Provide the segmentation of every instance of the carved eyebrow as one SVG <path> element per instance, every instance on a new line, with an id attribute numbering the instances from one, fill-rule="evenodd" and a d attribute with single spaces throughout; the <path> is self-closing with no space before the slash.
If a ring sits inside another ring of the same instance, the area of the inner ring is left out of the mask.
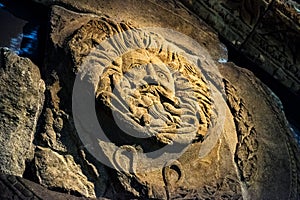
<path id="1" fill-rule="evenodd" d="M 140 65 L 149 63 L 149 60 L 147 59 L 143 59 L 139 57 L 134 56 L 133 58 L 133 56 L 131 57 L 126 58 L 129 60 L 126 62 L 130 62 L 132 64 L 140 64 Z"/>
<path id="2" fill-rule="evenodd" d="M 134 62 L 130 64 L 129 67 L 130 69 L 136 67 L 136 65 L 143 66 L 144 66 L 148 63 L 136 62 Z"/>
<path id="3" fill-rule="evenodd" d="M 166 75 L 168 75 L 170 72 L 168 68 L 165 64 L 155 64 L 154 62 L 154 70 L 158 72 L 158 71 L 162 72 Z M 164 69 L 165 68 L 167 69 Z"/>
<path id="4" fill-rule="evenodd" d="M 137 54 L 132 54 L 127 56 L 127 59 L 131 60 L 133 62 L 143 62 L 141 63 L 145 62 L 148 63 L 150 62 L 150 58 L 148 56 L 144 56 L 146 55 L 139 53 L 135 53 Z"/>
<path id="5" fill-rule="evenodd" d="M 146 64 L 150 63 L 150 61 L 146 59 L 136 58 L 138 59 L 134 59 L 134 62 L 137 63 L 142 64 Z"/>

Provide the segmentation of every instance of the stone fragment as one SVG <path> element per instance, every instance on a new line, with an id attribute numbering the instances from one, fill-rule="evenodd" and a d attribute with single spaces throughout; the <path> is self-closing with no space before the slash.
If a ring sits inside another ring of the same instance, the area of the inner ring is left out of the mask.
<path id="1" fill-rule="evenodd" d="M 18 56 L 13 52 L 5 48 L 0 48 L 0 149 L 0 171 L 3 173 L 21 176 L 23 175 L 27 162 L 33 159 L 34 151 L 33 139 L 34 139 L 39 116 L 43 107 L 45 84 L 41 77 L 38 67 L 31 62 L 28 58 L 22 58 Z"/>
<path id="2" fill-rule="evenodd" d="M 54 189 L 67 192 L 73 194 L 79 194 L 88 197 L 96 197 L 93 184 L 87 180 L 86 176 L 82 174 L 82 171 L 79 165 L 75 163 L 74 158 L 70 155 L 61 155 L 46 148 L 38 147 L 35 154 L 35 165 L 37 172 L 37 177 L 40 182 L 40 184 L 50 189 Z"/>
<path id="3" fill-rule="evenodd" d="M 299 199 L 300 171 L 299 150 L 293 140 L 280 103 L 273 93 L 251 73 L 230 63 L 216 64 L 220 58 L 227 58 L 215 32 L 177 1 L 104 1 L 100 4 L 97 0 L 83 1 L 58 0 L 42 2 L 50 5 L 57 3 L 78 10 L 95 14 L 77 13 L 58 6 L 52 6 L 50 34 L 46 63 L 48 85 L 47 90 L 44 128 L 39 139 L 34 161 L 35 173 L 40 183 L 51 189 L 56 189 L 78 195 L 129 199 Z M 235 47 L 240 48 L 248 39 L 248 33 L 255 31 L 256 26 L 274 1 L 227 1 L 188 1 L 186 5 L 195 3 L 209 21 L 221 31 L 232 36 Z M 169 28 L 166 32 L 145 31 L 146 26 Z M 215 13 L 213 9 L 225 14 L 210 20 Z M 132 43 L 137 44 L 132 51 L 124 52 Z M 186 34 L 171 38 L 175 31 Z M 103 165 L 111 167 L 106 174 Z M 104 43 L 107 38 L 111 38 L 110 43 Z M 186 40 L 187 35 L 195 40 Z M 77 87 L 81 80 L 84 84 Z M 226 30 L 227 22 L 231 23 Z M 222 19 L 219 25 L 217 19 Z M 231 17 L 240 19 L 235 21 Z M 99 124 L 103 129 L 99 131 Z"/>
<path id="4" fill-rule="evenodd" d="M 275 197 L 297 199 L 298 195 L 299 175 L 295 172 L 299 169 L 298 150 L 291 138 L 291 134 L 278 101 L 270 91 L 248 71 L 239 69 L 232 64 L 220 64 L 221 78 L 207 72 L 203 82 L 197 82 L 203 89 L 199 102 L 210 102 L 205 87 L 210 82 L 224 92 L 223 97 L 226 102 L 224 106 L 225 112 L 216 112 L 225 118 L 224 126 L 205 137 L 192 143 L 181 156 L 174 160 L 170 160 L 162 167 L 152 171 L 146 171 L 147 160 L 155 159 L 141 153 L 160 148 L 155 138 L 165 146 L 179 141 L 173 138 L 178 132 L 178 127 L 171 129 L 163 129 L 163 123 L 155 123 L 159 131 L 173 134 L 165 134 L 161 138 L 154 134 L 154 138 L 143 140 L 131 139 L 132 134 L 145 132 L 137 127 L 146 127 L 147 123 L 166 116 L 165 121 L 173 117 L 163 111 L 175 113 L 181 117 L 180 112 L 170 95 L 174 92 L 172 84 L 159 82 L 168 92 L 149 86 L 142 86 L 143 94 L 129 91 L 141 80 L 146 80 L 143 75 L 155 71 L 151 76 L 153 80 L 158 72 L 167 71 L 162 63 L 152 69 L 148 62 L 155 64 L 159 63 L 159 59 L 155 61 L 145 59 L 148 55 L 152 55 L 151 48 L 145 50 L 143 46 L 139 46 L 138 55 L 132 54 L 122 54 L 119 59 L 112 59 L 104 54 L 113 55 L 120 50 L 105 45 L 101 46 L 105 38 L 112 37 L 138 25 L 144 27 L 146 22 L 137 17 L 132 23 L 122 22 L 115 17 L 114 9 L 105 13 L 111 18 L 91 16 L 91 21 L 85 19 L 85 23 L 70 36 L 64 47 L 72 56 L 72 70 L 78 74 L 79 80 L 87 80 L 87 84 L 78 90 L 83 97 L 81 101 L 74 101 L 73 110 L 80 107 L 84 104 L 92 105 L 90 109 L 77 113 L 72 112 L 75 117 L 75 125 L 83 115 L 84 120 L 79 122 L 82 129 L 77 128 L 78 134 L 84 133 L 82 140 L 87 150 L 99 161 L 104 162 L 98 158 L 105 157 L 107 164 L 115 170 L 109 174 L 117 179 L 112 184 L 116 186 L 115 194 L 126 193 L 132 198 L 181 198 L 252 199 Z M 99 136 L 100 132 L 94 132 L 94 125 L 92 119 L 95 107 L 97 108 L 98 118 L 101 124 L 108 127 L 105 134 L 109 137 L 110 141 L 104 140 Z M 115 116 L 123 121 L 136 121 L 130 123 L 127 136 L 118 131 L 118 123 L 113 123 L 111 113 L 116 112 Z M 199 59 L 203 65 L 198 67 L 205 72 L 202 68 L 207 65 L 213 67 L 218 65 L 212 61 L 218 56 L 210 58 L 205 52 Z M 184 68 L 177 67 L 175 62 L 176 56 L 170 56 L 160 60 L 164 62 L 169 59 L 174 62 L 167 63 L 167 67 L 184 74 Z M 202 107 L 215 111 L 214 107 L 222 101 L 220 96 Z M 180 39 L 172 44 L 192 51 L 194 43 L 182 43 Z M 162 98 L 151 99 L 148 95 L 143 96 L 150 87 L 152 91 L 159 91 Z M 188 77 L 191 78 L 195 67 L 188 65 L 187 57 L 187 63 L 182 59 L 178 59 L 189 69 Z M 141 108 L 154 104 L 161 102 L 162 106 L 153 110 Z M 134 41 L 138 41 L 136 32 L 130 33 L 123 38 L 131 36 Z M 175 95 L 178 88 L 191 85 L 190 79 L 187 84 L 175 87 Z M 113 40 L 112 44 L 116 46 L 122 46 L 119 40 Z M 160 41 L 150 36 L 151 40 L 160 45 Z M 172 26 L 175 21 L 169 20 L 165 24 Z M 161 76 L 171 79 L 170 72 Z M 60 31 L 54 31 L 53 39 L 60 36 L 55 33 Z M 68 26 L 58 26 L 69 31 Z M 215 46 L 212 52 L 216 52 L 219 46 Z M 128 72 L 129 85 L 125 78 Z M 126 97 L 135 97 L 132 102 Z M 193 105 L 193 101 L 186 100 L 187 103 Z M 164 54 L 165 49 L 161 48 L 160 53 Z M 93 106 L 95 97 L 98 103 Z M 245 23 L 251 23 L 248 18 Z M 128 88 L 128 93 L 122 94 Z M 166 55 L 173 55 L 167 51 Z M 135 64 L 135 60 L 142 61 Z M 209 114 L 203 111 L 204 116 Z M 133 102 L 140 99 L 139 103 Z M 211 50 L 208 46 L 204 47 Z M 145 113 L 150 110 L 149 114 Z"/>

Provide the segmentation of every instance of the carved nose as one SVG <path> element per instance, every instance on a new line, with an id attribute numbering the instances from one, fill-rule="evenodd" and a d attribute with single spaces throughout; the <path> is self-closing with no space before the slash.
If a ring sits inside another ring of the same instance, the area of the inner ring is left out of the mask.
<path id="1" fill-rule="evenodd" d="M 148 83 L 146 84 L 151 84 L 158 85 L 158 81 L 157 81 L 156 77 L 150 75 L 146 75 L 148 76 L 145 76 L 144 80 Z"/>
<path id="2" fill-rule="evenodd" d="M 150 63 L 148 63 L 146 68 L 147 70 L 147 74 L 144 79 L 148 84 L 158 84 L 158 82 L 154 68 L 152 64 Z"/>

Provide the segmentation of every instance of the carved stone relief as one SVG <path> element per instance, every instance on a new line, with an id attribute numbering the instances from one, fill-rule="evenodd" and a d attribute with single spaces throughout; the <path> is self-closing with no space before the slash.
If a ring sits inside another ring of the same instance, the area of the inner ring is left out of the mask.
<path id="1" fill-rule="evenodd" d="M 211 74 L 214 69 L 207 70 L 203 67 L 213 64 L 208 58 L 201 60 L 201 57 L 190 56 L 181 52 L 179 47 L 167 41 L 158 34 L 134 28 L 129 29 L 125 23 L 119 24 L 104 18 L 97 20 L 92 20 L 76 32 L 68 44 L 74 58 L 75 68 L 78 73 L 79 81 L 88 80 L 91 86 L 90 93 L 95 94 L 97 115 L 100 124 L 104 131 L 105 139 L 95 129 L 88 127 L 79 127 L 78 131 L 84 131 L 83 141 L 92 152 L 94 156 L 100 159 L 99 154 L 106 157 L 109 165 L 118 171 L 117 176 L 123 188 L 135 196 L 144 196 L 150 198 L 175 198 L 176 191 L 182 189 L 190 192 L 194 190 L 200 192 L 198 188 L 203 188 L 213 187 L 212 183 L 227 182 L 227 178 L 233 181 L 234 192 L 217 187 L 213 193 L 240 198 L 240 189 L 235 173 L 223 174 L 226 168 L 234 168 L 230 153 L 226 149 L 220 153 L 220 149 L 229 148 L 227 142 L 222 139 L 222 119 L 224 115 L 221 99 L 213 100 L 217 89 L 206 80 L 213 77 L 218 85 L 218 75 Z M 227 161 L 217 161 L 214 166 L 219 165 L 218 175 L 214 175 L 214 168 L 208 169 L 206 165 L 200 172 L 195 172 L 196 168 L 202 163 L 204 158 L 208 161 L 218 154 L 228 157 Z M 212 176 L 207 176 L 207 181 L 196 182 L 204 171 Z M 81 120 L 75 123 L 86 123 L 93 124 L 92 120 L 81 116 Z M 89 132 L 96 139 L 86 139 Z M 75 107 L 78 108 L 84 101 L 79 100 Z M 107 43 L 102 41 L 112 34 Z M 76 80 L 74 88 L 80 88 Z M 193 182 L 192 186 L 186 186 L 188 182 Z M 75 110 L 75 114 L 83 113 Z M 150 179 L 156 178 L 155 183 Z M 131 181 L 137 186 L 132 186 Z"/>
<path id="2" fill-rule="evenodd" d="M 261 0 L 257 1 L 251 0 L 204 1 L 187 1 L 183 0 L 182 2 L 191 9 L 195 11 L 199 16 L 212 26 L 239 52 L 243 54 L 269 74 L 296 95 L 299 96 L 300 81 L 299 78 L 299 35 L 300 31 L 299 26 L 299 4 L 294 1 L 268 0 Z"/>
<path id="3" fill-rule="evenodd" d="M 234 118 L 236 126 L 238 138 L 238 143 L 235 156 L 235 160 L 239 169 L 240 175 L 242 180 L 249 186 L 257 174 L 256 161 L 257 163 L 257 154 L 258 146 L 257 135 L 252 118 L 251 114 L 245 106 L 245 103 L 243 99 L 241 99 L 235 95 L 237 92 L 235 88 L 225 79 L 224 82 L 225 86 L 225 90 L 229 103 L 230 108 Z"/>
<path id="4" fill-rule="evenodd" d="M 300 95 L 300 61 L 299 57 L 300 53 L 300 15 L 296 13 L 295 9 L 293 6 L 283 2 L 278 1 L 274 1 L 271 8 L 266 12 L 264 16 L 257 25 L 256 29 L 249 37 L 249 38 L 241 49 L 252 59 L 254 59 L 261 64 L 262 68 L 295 94 Z"/>
<path id="5" fill-rule="evenodd" d="M 281 113 L 280 108 L 280 101 L 276 100 L 278 98 L 272 92 L 263 85 L 258 84 L 256 79 L 251 78 L 252 74 L 241 69 L 236 72 L 230 69 L 223 68 L 220 68 L 221 74 L 225 77 L 224 84 L 228 104 L 234 119 L 238 140 L 234 159 L 239 172 L 239 176 L 243 183 L 242 188 L 248 193 L 244 198 L 256 199 L 257 198 L 283 198 L 288 195 L 290 199 L 296 199 L 300 196 L 295 186 L 299 180 L 299 176 L 297 172 L 297 164 L 294 166 L 295 154 L 290 151 L 289 145 L 296 145 L 295 141 L 289 143 L 292 139 L 291 132 L 287 131 L 285 123 L 277 118 L 275 113 Z M 252 87 L 243 88 L 239 85 L 232 84 L 238 80 L 242 82 L 246 79 L 251 82 Z M 246 102 L 254 102 L 258 98 L 262 98 L 259 107 L 251 104 L 246 104 Z M 282 187 L 273 187 L 279 183 L 287 186 L 283 189 Z M 270 108 L 261 110 L 266 105 Z M 267 116 L 270 120 L 268 121 L 264 120 Z M 258 117 L 261 113 L 264 117 Z M 255 91 L 259 91 L 258 96 Z M 271 162 L 277 163 L 275 166 Z M 259 187 L 261 192 L 257 192 Z M 274 124 L 275 120 L 279 123 Z"/>
<path id="6" fill-rule="evenodd" d="M 193 135 L 194 139 L 198 138 L 202 140 L 206 134 L 210 121 L 211 109 L 211 102 L 209 92 L 205 82 L 198 71 L 181 56 L 171 52 L 158 52 L 158 50 L 147 50 L 144 49 L 124 54 L 119 60 L 114 63 L 115 65 L 107 67 L 102 74 L 97 91 L 96 96 L 107 105 L 115 112 L 121 113 L 128 122 L 133 125 L 146 130 L 141 132 L 146 133 L 148 137 L 154 137 L 160 142 L 164 144 L 170 144 L 177 135 Z M 173 59 L 168 60 L 168 57 Z"/>
<path id="7" fill-rule="evenodd" d="M 193 10 L 202 18 L 209 24 L 210 24 L 224 37 L 229 41 L 238 49 L 244 42 L 255 26 L 259 19 L 264 13 L 264 11 L 268 9 L 268 7 L 271 2 L 270 0 L 263 0 L 259 1 L 251 0 L 233 0 L 211 1 L 189 1 L 183 0 L 182 2 L 192 10 Z"/>
<path id="8" fill-rule="evenodd" d="M 227 0 L 220 3 L 223 4 L 225 8 L 228 8 L 234 12 L 235 16 L 235 17 L 239 18 L 246 24 L 252 27 L 256 24 L 259 19 L 264 13 L 265 10 L 267 10 L 268 6 L 271 2 L 271 0 L 264 0 L 260 1 L 250 0 Z"/>
<path id="9" fill-rule="evenodd" d="M 36 146 L 34 157 L 26 167 L 27 173 L 31 170 L 34 177 L 27 177 L 50 189 L 73 194 L 68 196 L 50 192 L 45 194 L 63 199 L 79 196 L 115 199 L 282 199 L 299 199 L 299 151 L 293 142 L 280 103 L 271 91 L 248 71 L 237 67 L 231 63 L 216 63 L 220 56 L 227 58 L 226 51 L 220 51 L 221 45 L 217 39 L 217 35 L 178 1 L 137 1 L 106 1 L 106 7 L 96 1 L 80 2 L 70 7 L 99 14 L 76 13 L 55 5 L 51 13 L 49 42 L 46 55 L 46 99 L 39 129 L 34 140 Z M 237 47 L 247 36 L 248 31 L 252 31 L 266 10 L 270 5 L 271 1 L 222 1 L 191 1 L 211 23 L 220 18 L 231 26 L 216 24 L 217 30 L 230 33 L 230 28 L 234 28 L 232 38 Z M 13 197 L 43 199 L 44 190 L 23 179 L 0 175 L 0 187 Z M 127 2 L 132 10 L 127 8 L 121 9 Z M 232 20 L 231 17 L 239 17 L 240 21 Z M 212 20 L 211 15 L 221 13 Z M 145 28 L 150 24 L 156 27 Z"/>

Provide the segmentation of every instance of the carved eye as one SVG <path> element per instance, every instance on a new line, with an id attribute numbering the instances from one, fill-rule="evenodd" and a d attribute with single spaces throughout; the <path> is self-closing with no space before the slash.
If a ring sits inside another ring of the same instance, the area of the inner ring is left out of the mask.
<path id="1" fill-rule="evenodd" d="M 130 66 L 131 69 L 141 69 L 142 67 L 140 64 L 136 63 L 132 63 Z"/>
<path id="2" fill-rule="evenodd" d="M 183 83 L 188 83 L 189 81 L 187 78 L 181 77 L 177 79 L 176 78 L 176 82 Z"/>
<path id="3" fill-rule="evenodd" d="M 130 66 L 130 68 L 137 68 L 139 65 L 140 64 L 132 63 Z"/>
<path id="4" fill-rule="evenodd" d="M 131 67 L 131 69 L 138 70 L 136 71 L 141 71 L 145 70 L 146 66 L 145 68 L 145 65 L 141 64 L 134 63 L 136 64 L 132 64 Z"/>
<path id="5" fill-rule="evenodd" d="M 157 75 L 160 79 L 168 80 L 168 79 L 165 73 L 164 73 L 160 71 L 159 72 L 158 70 Z"/>
<path id="6" fill-rule="evenodd" d="M 139 70 L 144 70 L 145 68 L 145 66 L 143 65 L 140 65 L 136 66 L 136 69 Z"/>

